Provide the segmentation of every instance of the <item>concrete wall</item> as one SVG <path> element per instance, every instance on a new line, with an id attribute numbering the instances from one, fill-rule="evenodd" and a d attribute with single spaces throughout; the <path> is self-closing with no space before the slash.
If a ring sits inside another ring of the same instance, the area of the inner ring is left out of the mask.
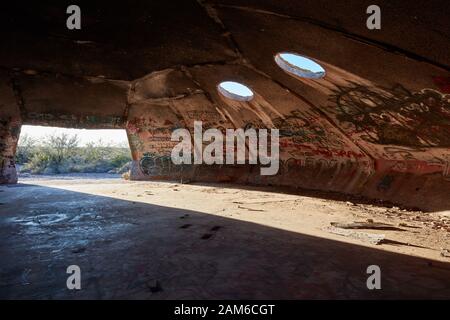
<path id="1" fill-rule="evenodd" d="M 164 70 L 134 82 L 130 103 L 127 127 L 134 160 L 132 179 L 164 178 L 203 181 L 223 181 L 290 186 L 343 192 L 399 202 L 413 206 L 444 207 L 448 205 L 448 192 L 450 185 L 448 174 L 450 151 L 448 147 L 449 128 L 448 124 L 449 96 L 432 89 L 411 92 L 400 86 L 389 90 L 324 63 L 328 73 L 326 78 L 321 80 L 305 80 L 327 94 L 327 105 L 317 108 L 287 91 L 275 82 L 247 67 L 239 65 L 211 66 Z M 196 119 L 204 121 L 204 130 L 211 128 L 278 128 L 280 132 L 280 170 L 277 176 L 260 176 L 259 166 L 252 165 L 218 166 L 194 165 L 181 167 L 171 164 L 170 153 L 177 142 L 170 141 L 172 130 L 179 128 L 187 128 L 193 133 L 193 123 Z M 224 97 L 216 90 L 216 84 L 225 79 L 232 79 L 249 85 L 256 95 L 250 102 L 238 102 Z M 171 96 L 164 91 L 171 87 Z M 440 199 L 431 203 L 425 199 Z"/>
<path id="2" fill-rule="evenodd" d="M 8 74 L 0 71 L 0 97 L 2 97 L 0 101 L 0 184 L 11 183 L 17 183 L 17 176 L 14 159 L 17 144 L 20 132 L 21 122 L 21 116 L 13 89 L 13 84 L 9 81 L 11 80 Z"/>
<path id="3" fill-rule="evenodd" d="M 327 71 L 325 79 L 313 80 L 296 78 L 283 72 L 279 81 L 247 64 L 216 64 L 168 69 L 155 72 L 134 81 L 119 81 L 93 77 L 67 77 L 35 72 L 28 70 L 2 74 L 1 140 L 2 144 L 2 183 L 13 183 L 17 180 L 13 158 L 21 124 L 49 125 L 80 128 L 126 128 L 133 156 L 132 179 L 180 179 L 184 180 L 230 182 L 299 187 L 363 195 L 429 209 L 440 209 L 448 207 L 450 145 L 449 136 L 449 95 L 435 89 L 409 90 L 398 84 L 391 87 L 384 87 L 326 62 L 318 60 Z M 173 165 L 170 159 L 170 152 L 177 142 L 171 141 L 171 133 L 178 128 L 187 128 L 192 131 L 194 121 L 203 121 L 203 128 L 278 128 L 280 132 L 280 170 L 276 176 L 261 176 L 258 165 Z M 217 90 L 217 84 L 225 80 L 239 81 L 249 86 L 256 96 L 250 102 L 239 102 L 224 97 Z"/>

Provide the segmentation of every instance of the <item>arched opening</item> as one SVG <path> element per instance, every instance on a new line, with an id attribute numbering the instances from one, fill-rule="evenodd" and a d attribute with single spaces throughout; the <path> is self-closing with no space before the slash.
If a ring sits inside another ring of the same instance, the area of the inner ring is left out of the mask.
<path id="1" fill-rule="evenodd" d="M 126 177 L 130 167 L 131 159 L 131 153 L 125 129 L 74 129 L 54 127 L 23 125 L 21 131 L 15 157 L 19 180 L 30 178 L 38 178 L 43 176 L 47 178 L 78 177 L 105 178 L 115 178 Z"/>

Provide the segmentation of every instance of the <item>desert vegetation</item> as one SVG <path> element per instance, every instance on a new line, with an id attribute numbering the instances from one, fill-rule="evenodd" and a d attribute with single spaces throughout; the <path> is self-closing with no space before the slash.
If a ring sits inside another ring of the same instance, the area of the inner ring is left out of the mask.
<path id="1" fill-rule="evenodd" d="M 129 163 L 131 160 L 130 151 L 127 145 L 114 145 L 110 143 L 106 143 L 100 140 L 81 145 L 77 135 L 70 135 L 66 133 L 61 133 L 57 134 L 51 134 L 44 139 L 36 140 L 25 134 L 20 140 L 16 154 L 16 163 L 19 165 L 20 173 L 43 174 L 84 173 L 123 173 L 128 171 Z"/>

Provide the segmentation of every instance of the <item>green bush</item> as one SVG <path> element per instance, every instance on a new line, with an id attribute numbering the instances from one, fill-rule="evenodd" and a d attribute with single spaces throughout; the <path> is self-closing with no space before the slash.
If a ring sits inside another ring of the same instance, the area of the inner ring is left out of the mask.
<path id="1" fill-rule="evenodd" d="M 113 156 L 111 160 L 111 164 L 116 168 L 120 168 L 131 160 L 129 153 L 129 151 L 125 149 L 118 149 L 120 150 L 115 150 L 115 154 L 113 154 Z"/>
<path id="2" fill-rule="evenodd" d="M 36 140 L 32 138 L 25 134 L 25 135 L 21 136 L 20 138 L 19 145 L 16 152 L 16 163 L 23 164 L 29 162 L 34 154 L 36 150 L 36 144 L 37 144 Z"/>
<path id="3" fill-rule="evenodd" d="M 64 134 L 54 135 L 48 137 L 39 143 L 26 136 L 21 138 L 16 154 L 16 162 L 21 165 L 21 172 L 29 172 L 35 174 L 46 174 L 69 173 L 75 172 L 82 173 L 96 173 L 119 172 L 125 164 L 131 161 L 130 151 L 126 148 L 107 145 L 106 147 L 100 140 L 96 143 L 90 143 L 84 146 L 79 146 L 79 141 L 77 135 L 71 136 Z"/>
<path id="4" fill-rule="evenodd" d="M 54 165 L 53 165 L 51 160 L 51 156 L 44 151 L 42 150 L 36 150 L 36 152 L 35 153 L 31 155 L 31 159 L 24 165 L 23 170 L 29 171 L 34 174 L 36 174 L 43 173 L 47 168 L 50 169 L 54 170 Z"/>

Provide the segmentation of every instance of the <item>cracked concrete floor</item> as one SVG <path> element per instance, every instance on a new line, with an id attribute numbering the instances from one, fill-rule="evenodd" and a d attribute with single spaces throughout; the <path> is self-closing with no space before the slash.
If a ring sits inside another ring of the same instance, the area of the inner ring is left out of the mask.
<path id="1" fill-rule="evenodd" d="M 441 254 L 443 249 L 449 249 L 449 212 L 422 213 L 382 207 L 323 193 L 273 193 L 269 188 L 203 184 L 182 184 L 163 182 L 133 182 L 116 179 L 84 179 L 26 179 L 16 185 L 0 186 L 0 299 L 256 299 L 351 298 L 387 299 L 398 298 L 450 298 L 450 259 Z M 359 239 L 333 234 L 327 229 L 331 222 L 367 221 L 367 219 L 396 225 L 398 230 L 357 230 L 369 233 L 383 233 L 390 242 L 374 245 Z M 66 267 L 75 264 L 81 267 L 81 290 L 67 290 L 66 285 Z M 381 267 L 381 290 L 368 290 L 366 268 L 374 264 Z"/>

